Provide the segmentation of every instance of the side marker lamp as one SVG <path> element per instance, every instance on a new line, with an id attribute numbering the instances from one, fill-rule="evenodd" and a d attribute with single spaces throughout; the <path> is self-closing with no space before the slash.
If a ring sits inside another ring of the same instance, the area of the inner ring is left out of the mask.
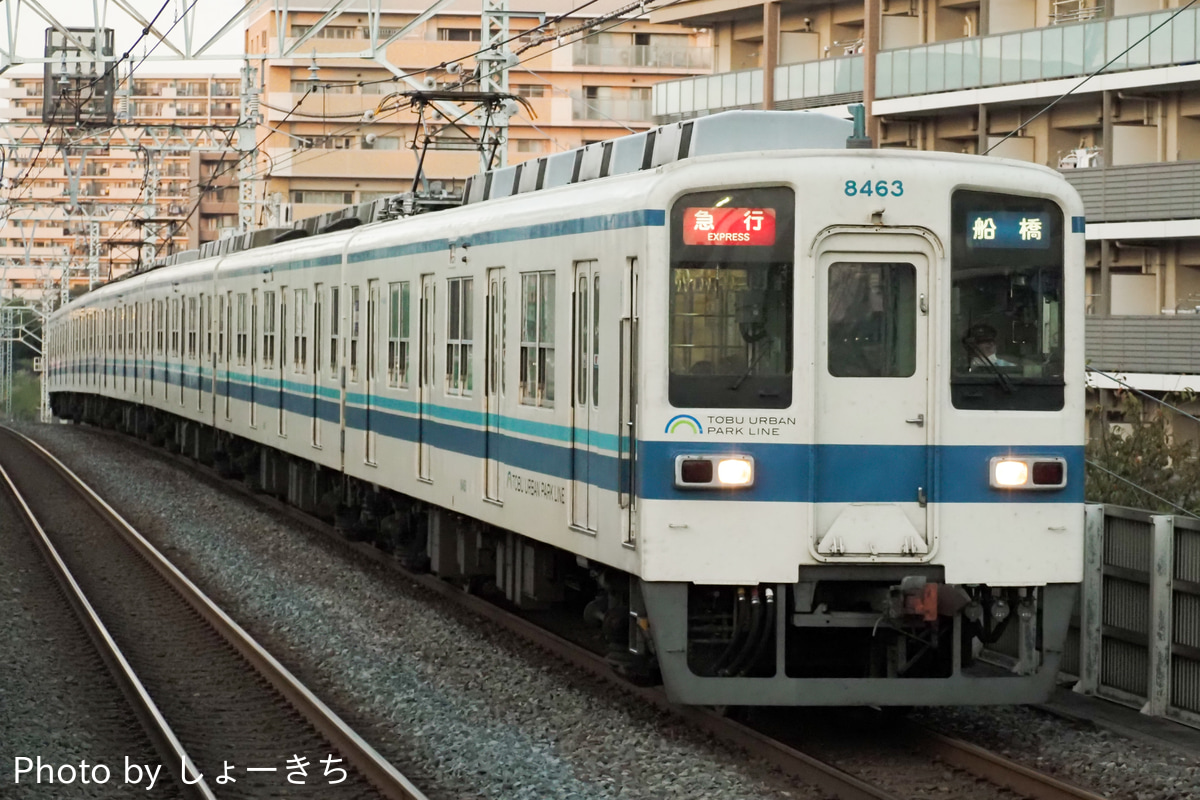
<path id="1" fill-rule="evenodd" d="M 1055 490 L 1065 488 L 1067 479 L 1067 467 L 1065 458 L 1053 456 L 998 456 L 990 459 L 989 468 L 989 483 L 992 488 L 1001 489 L 1040 490 Z"/>
<path id="2" fill-rule="evenodd" d="M 754 458 L 747 455 L 718 455 L 697 454 L 676 456 L 674 468 L 674 486 L 683 489 L 730 489 L 751 487 L 754 482 Z"/>

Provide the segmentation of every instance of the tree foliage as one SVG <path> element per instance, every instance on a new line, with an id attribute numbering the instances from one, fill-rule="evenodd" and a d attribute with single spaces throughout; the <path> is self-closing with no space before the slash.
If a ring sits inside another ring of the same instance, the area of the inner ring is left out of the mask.
<path id="1" fill-rule="evenodd" d="M 1163 513 L 1181 513 L 1171 503 L 1200 515 L 1200 460 L 1195 443 L 1172 435 L 1171 417 L 1175 412 L 1157 404 L 1147 407 L 1132 391 L 1121 394 L 1120 408 L 1126 425 L 1111 424 L 1101 409 L 1096 409 L 1100 422 L 1100 435 L 1089 440 L 1087 450 L 1086 497 L 1090 501 L 1154 510 Z"/>

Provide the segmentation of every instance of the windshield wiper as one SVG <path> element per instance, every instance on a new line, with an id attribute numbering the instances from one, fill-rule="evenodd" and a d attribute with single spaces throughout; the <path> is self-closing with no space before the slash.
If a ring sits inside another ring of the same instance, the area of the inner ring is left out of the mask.
<path id="1" fill-rule="evenodd" d="M 733 385 L 729 386 L 729 390 L 734 391 L 738 390 L 743 383 L 748 379 L 758 362 L 766 352 L 766 348 L 761 348 L 751 361 L 743 375 L 736 380 Z"/>

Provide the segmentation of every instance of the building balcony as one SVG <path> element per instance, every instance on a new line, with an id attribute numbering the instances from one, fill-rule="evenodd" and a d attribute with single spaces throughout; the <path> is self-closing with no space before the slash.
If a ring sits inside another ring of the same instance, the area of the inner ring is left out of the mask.
<path id="1" fill-rule="evenodd" d="M 652 88 L 652 107 L 654 121 L 661 124 L 727 110 L 761 107 L 763 96 L 763 70 L 759 68 L 657 83 Z M 861 101 L 863 86 L 863 56 L 853 55 L 779 66 L 775 70 L 774 106 L 779 109 L 798 109 L 842 104 Z"/>
<path id="2" fill-rule="evenodd" d="M 1090 366 L 1107 373 L 1200 374 L 1200 314 L 1156 316 L 1120 316 L 1106 317 L 1090 316 L 1086 318 L 1085 352 Z"/>
<path id="3" fill-rule="evenodd" d="M 1062 171 L 1064 176 L 1079 192 L 1084 203 L 1088 223 L 1135 222 L 1161 220 L 1200 219 L 1200 160 L 1066 170 Z"/>
<path id="4" fill-rule="evenodd" d="M 572 63 L 576 66 L 595 66 L 599 67 L 673 69 L 692 71 L 711 70 L 713 62 L 713 52 L 711 48 L 667 48 L 650 45 L 606 46 L 597 44 L 581 43 L 572 46 Z"/>
<path id="5" fill-rule="evenodd" d="M 880 99 L 1089 75 L 1115 59 L 1105 73 L 1128 71 L 1191 63 L 1200 59 L 1200 9 L 1184 9 L 1173 21 L 1123 55 L 1124 50 L 1170 18 L 1175 10 L 1101 19 L 880 52 L 878 56 L 876 97 Z"/>
<path id="6" fill-rule="evenodd" d="M 1123 51 L 1178 12 L 1173 10 L 1052 25 L 1040 28 L 881 51 L 877 56 L 875 93 L 877 101 L 945 92 L 988 88 L 1086 76 L 1112 61 L 1105 74 L 1200 63 L 1200 8 L 1189 8 L 1123 55 Z M 762 70 L 751 70 L 659 83 L 653 87 L 654 120 L 663 123 L 724 110 L 761 106 Z M 777 108 L 803 108 L 859 101 L 862 89 L 862 56 L 852 56 L 777 67 L 775 98 Z"/>
<path id="7" fill-rule="evenodd" d="M 636 122 L 648 122 L 651 118 L 651 104 L 649 100 L 635 99 L 587 98 L 575 96 L 573 100 L 572 118 L 576 120 Z"/>

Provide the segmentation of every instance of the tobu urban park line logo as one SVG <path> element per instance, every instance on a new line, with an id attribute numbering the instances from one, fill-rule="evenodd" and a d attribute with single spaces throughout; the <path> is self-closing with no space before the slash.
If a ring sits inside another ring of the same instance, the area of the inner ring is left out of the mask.
<path id="1" fill-rule="evenodd" d="M 682 414 L 676 416 L 669 420 L 664 431 L 672 434 L 679 433 L 698 434 L 703 432 L 702 426 L 696 418 L 690 415 Z"/>

